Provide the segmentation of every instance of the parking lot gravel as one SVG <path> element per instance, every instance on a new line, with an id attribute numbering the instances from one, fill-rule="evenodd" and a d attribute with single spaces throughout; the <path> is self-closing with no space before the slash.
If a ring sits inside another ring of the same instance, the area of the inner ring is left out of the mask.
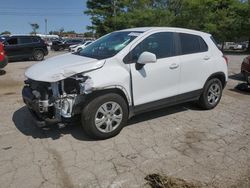
<path id="1" fill-rule="evenodd" d="M 155 173 L 164 174 L 172 177 L 184 179 L 188 181 L 200 181 L 205 187 L 232 188 L 250 188 L 250 93 L 239 92 L 234 87 L 241 82 L 240 65 L 245 55 L 228 55 L 229 61 L 229 80 L 220 103 L 215 109 L 208 111 L 201 110 L 194 103 L 189 103 L 159 110 L 137 116 L 129 121 L 129 125 L 124 128 L 120 134 L 113 138 L 101 141 L 91 140 L 86 137 L 79 122 L 62 129 L 54 127 L 48 130 L 42 130 L 34 126 L 32 118 L 22 101 L 21 94 L 25 69 L 37 62 L 31 61 L 9 63 L 0 76 L 0 187 L 16 187 L 20 188 L 43 187 L 95 187 L 110 188 L 126 187 L 130 188 L 137 187 L 149 187 L 144 179 L 148 174 Z M 59 55 L 51 51 L 49 56 Z"/>

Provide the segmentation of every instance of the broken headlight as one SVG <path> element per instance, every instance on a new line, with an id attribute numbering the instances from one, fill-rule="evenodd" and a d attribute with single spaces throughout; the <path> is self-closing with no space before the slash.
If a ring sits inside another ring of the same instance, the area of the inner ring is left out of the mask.
<path id="1" fill-rule="evenodd" d="M 91 91 L 93 84 L 93 83 L 90 77 L 81 75 L 77 75 L 68 78 L 63 81 L 64 87 L 61 89 L 65 91 L 62 91 L 62 93 L 65 92 L 67 94 L 82 94 L 91 92 Z"/>

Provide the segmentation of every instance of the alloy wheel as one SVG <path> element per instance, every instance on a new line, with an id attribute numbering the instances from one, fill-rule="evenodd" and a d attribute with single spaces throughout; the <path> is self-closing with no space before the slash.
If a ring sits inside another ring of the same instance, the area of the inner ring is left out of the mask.
<path id="1" fill-rule="evenodd" d="M 221 95 L 221 91 L 220 87 L 218 83 L 213 83 L 209 88 L 207 96 L 208 103 L 211 105 L 215 105 L 219 100 Z"/>

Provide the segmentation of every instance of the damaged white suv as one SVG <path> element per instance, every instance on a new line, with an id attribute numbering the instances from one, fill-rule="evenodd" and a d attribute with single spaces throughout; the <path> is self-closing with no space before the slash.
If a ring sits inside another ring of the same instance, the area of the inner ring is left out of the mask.
<path id="1" fill-rule="evenodd" d="M 126 124 L 127 119 L 139 113 L 189 101 L 197 101 L 205 109 L 212 109 L 218 104 L 227 81 L 227 61 L 214 42 L 210 34 L 197 31 L 178 28 L 152 28 L 136 28 L 117 31 L 104 36 L 77 53 L 60 55 L 34 65 L 25 72 L 26 79 L 22 94 L 24 101 L 36 119 L 37 124 L 41 127 L 51 123 L 66 124 L 71 121 L 73 117 L 80 115 L 85 132 L 92 137 L 103 139 L 111 137 L 119 133 Z"/>

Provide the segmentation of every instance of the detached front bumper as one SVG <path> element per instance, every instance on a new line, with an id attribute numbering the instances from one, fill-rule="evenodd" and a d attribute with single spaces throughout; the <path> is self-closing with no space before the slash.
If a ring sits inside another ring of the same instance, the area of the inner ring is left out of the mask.
<path id="1" fill-rule="evenodd" d="M 39 105 L 39 101 L 36 99 L 31 90 L 29 87 L 24 87 L 22 91 L 22 95 L 24 103 L 25 103 L 29 110 L 33 118 L 33 119 L 38 127 L 44 127 L 50 124 L 56 124 L 60 122 L 61 120 L 47 114 L 42 114 L 40 113 L 41 109 L 40 110 L 41 106 Z"/>
<path id="2" fill-rule="evenodd" d="M 71 122 L 75 119 L 76 115 L 80 114 L 85 101 L 85 96 L 83 95 L 77 95 L 73 96 L 71 95 L 65 96 L 62 98 L 56 99 L 52 97 L 46 101 L 42 101 L 36 98 L 32 91 L 32 89 L 28 86 L 24 86 L 22 93 L 23 100 L 26 105 L 31 113 L 35 122 L 38 127 L 44 127 L 48 125 L 58 124 L 58 125 L 62 126 Z"/>

